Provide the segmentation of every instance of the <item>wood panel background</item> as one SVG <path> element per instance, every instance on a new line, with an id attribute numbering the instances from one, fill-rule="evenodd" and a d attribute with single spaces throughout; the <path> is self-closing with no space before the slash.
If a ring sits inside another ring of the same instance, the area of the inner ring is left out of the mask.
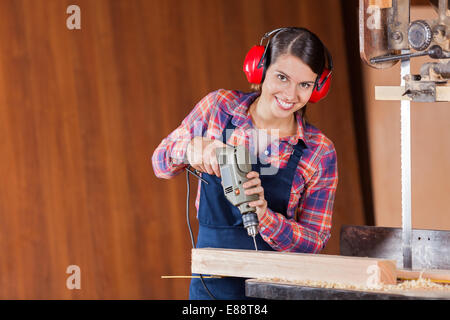
<path id="1" fill-rule="evenodd" d="M 158 143 L 176 127 L 198 101 L 209 92 L 221 88 L 249 90 L 240 66 L 246 53 L 265 32 L 281 26 L 303 26 L 315 31 L 333 53 L 335 68 L 332 89 L 328 99 L 309 108 L 309 119 L 334 141 L 338 155 L 340 179 L 335 206 L 333 233 L 325 252 L 338 254 L 339 229 L 342 224 L 364 224 L 364 217 L 348 75 L 341 3 L 334 0 L 308 1 L 221 0 L 0 0 L 0 171 L 0 299 L 183 299 L 188 297 L 189 280 L 160 280 L 161 275 L 190 275 L 190 242 L 185 220 L 186 185 L 184 174 L 167 181 L 157 179 L 153 174 L 150 158 Z M 66 267 L 77 264 L 81 270 L 81 290 L 69 290 L 66 286 Z M 81 30 L 68 30 L 66 8 L 73 3 L 81 7 Z M 191 217 L 196 231 L 192 193 L 191 198 Z"/>

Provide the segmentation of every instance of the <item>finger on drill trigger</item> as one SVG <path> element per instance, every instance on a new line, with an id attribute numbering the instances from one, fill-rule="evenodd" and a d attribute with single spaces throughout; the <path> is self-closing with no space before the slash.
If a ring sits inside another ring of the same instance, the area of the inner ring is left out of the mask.
<path id="1" fill-rule="evenodd" d="M 211 165 L 214 172 L 217 177 L 220 177 L 220 170 L 219 165 L 217 159 L 215 155 L 214 154 L 211 158 Z"/>
<path id="2" fill-rule="evenodd" d="M 207 166 L 206 164 L 207 168 L 207 170 L 208 174 L 212 175 L 216 175 L 216 173 L 214 167 L 210 162 Z"/>
<path id="3" fill-rule="evenodd" d="M 206 163 L 205 162 L 204 166 L 207 173 L 211 175 L 214 175 L 214 171 L 212 169 L 211 165 Z"/>
<path id="4" fill-rule="evenodd" d="M 256 194 L 260 194 L 264 192 L 264 190 L 260 185 L 259 187 L 255 187 L 250 189 L 245 190 L 245 194 L 247 195 Z"/>
<path id="5" fill-rule="evenodd" d="M 264 200 L 257 200 L 252 202 L 251 203 L 250 201 L 249 206 L 253 207 L 262 206 L 264 204 Z"/>
<path id="6" fill-rule="evenodd" d="M 221 177 L 221 175 L 220 168 L 218 164 L 217 163 L 215 167 L 216 175 L 217 177 Z"/>
<path id="7" fill-rule="evenodd" d="M 258 172 L 254 171 L 250 171 L 247 175 L 247 179 L 248 177 L 249 179 L 259 177 L 259 176 Z"/>
<path id="8" fill-rule="evenodd" d="M 253 178 L 249 180 L 243 184 L 243 187 L 247 189 L 248 188 L 253 187 L 251 186 L 256 186 L 261 184 L 261 180 L 258 178 Z"/>

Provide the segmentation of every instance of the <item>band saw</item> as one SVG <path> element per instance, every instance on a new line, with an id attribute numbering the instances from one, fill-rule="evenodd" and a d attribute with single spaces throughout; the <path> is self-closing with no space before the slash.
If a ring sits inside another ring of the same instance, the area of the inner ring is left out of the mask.
<path id="1" fill-rule="evenodd" d="M 399 270 L 420 276 L 424 270 L 446 271 L 450 275 L 450 231 L 413 229 L 411 221 L 411 139 L 410 112 L 411 102 L 449 103 L 450 99 L 450 51 L 449 47 L 450 31 L 450 8 L 448 0 L 430 0 L 429 4 L 433 7 L 436 14 L 435 19 L 419 19 L 411 22 L 410 15 L 411 0 L 359 0 L 359 34 L 361 59 L 369 66 L 382 71 L 400 63 L 400 87 L 375 86 L 375 100 L 395 100 L 400 102 L 401 132 L 401 180 L 402 228 L 392 228 L 369 226 L 342 226 L 340 238 L 340 252 L 342 256 L 383 258 L 396 260 Z M 431 291 L 428 295 L 406 291 L 402 293 L 388 293 L 322 288 L 264 281 L 254 279 L 246 281 L 247 296 L 259 298 L 282 299 L 450 299 L 448 292 L 439 293 Z M 427 56 L 429 60 L 421 66 L 419 74 L 411 74 L 410 65 L 411 58 Z M 398 280 L 410 280 L 410 278 L 398 276 Z M 436 280 L 448 284 L 448 280 Z"/>

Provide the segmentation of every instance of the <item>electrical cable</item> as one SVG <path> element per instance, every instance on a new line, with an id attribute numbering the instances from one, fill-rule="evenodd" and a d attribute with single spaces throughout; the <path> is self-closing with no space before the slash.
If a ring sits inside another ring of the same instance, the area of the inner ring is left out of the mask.
<path id="1" fill-rule="evenodd" d="M 190 189 L 189 177 L 190 171 L 186 169 L 186 176 L 187 190 L 186 215 L 187 223 L 191 240 L 192 246 L 194 248 L 196 248 L 195 242 L 192 231 L 190 222 L 189 209 Z M 202 274 L 199 274 L 200 278 L 201 281 L 206 291 L 212 300 L 217 300 L 214 295 L 210 292 L 206 285 Z"/>

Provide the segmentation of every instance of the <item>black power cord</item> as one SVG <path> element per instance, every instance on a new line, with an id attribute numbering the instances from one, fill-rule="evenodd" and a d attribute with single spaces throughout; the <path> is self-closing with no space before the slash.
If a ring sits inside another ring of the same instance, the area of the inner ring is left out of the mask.
<path id="1" fill-rule="evenodd" d="M 190 189 L 189 177 L 190 171 L 191 173 L 190 168 L 186 170 L 186 174 L 187 192 L 186 213 L 187 223 L 191 240 L 192 246 L 194 248 L 196 248 L 195 242 L 192 231 L 190 222 L 189 209 Z M 206 285 L 202 274 L 199 274 L 200 278 L 201 281 L 206 291 L 212 300 L 217 300 L 214 296 L 209 290 Z"/>

